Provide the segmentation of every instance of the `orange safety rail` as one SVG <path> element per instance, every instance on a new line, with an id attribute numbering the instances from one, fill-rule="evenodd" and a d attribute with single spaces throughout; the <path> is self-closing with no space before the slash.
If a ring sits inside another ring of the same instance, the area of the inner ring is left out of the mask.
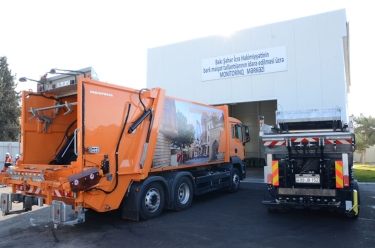
<path id="1" fill-rule="evenodd" d="M 335 161 L 335 167 L 336 183 L 336 188 L 343 188 L 343 165 L 342 161 Z"/>
<path id="2" fill-rule="evenodd" d="M 53 190 L 52 192 L 52 196 L 61 197 L 67 197 L 71 198 L 74 197 L 74 192 L 70 191 L 69 192 L 62 190 Z"/>
<path id="3" fill-rule="evenodd" d="M 272 185 L 277 186 L 279 186 L 279 174 L 278 161 L 276 160 L 277 161 L 272 161 Z"/>

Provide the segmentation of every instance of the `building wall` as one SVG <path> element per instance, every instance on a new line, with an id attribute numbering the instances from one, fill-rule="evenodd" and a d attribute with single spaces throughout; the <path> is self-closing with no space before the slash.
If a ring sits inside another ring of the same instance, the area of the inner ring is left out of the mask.
<path id="1" fill-rule="evenodd" d="M 167 95 L 210 104 L 225 104 L 277 100 L 277 108 L 281 110 L 291 110 L 341 107 L 346 122 L 347 88 L 351 81 L 346 80 L 345 67 L 349 63 L 345 60 L 344 53 L 347 49 L 344 44 L 347 34 L 347 27 L 345 10 L 338 10 L 312 16 L 243 30 L 239 31 L 230 37 L 218 36 L 212 36 L 154 48 L 148 49 L 147 88 L 161 87 L 167 90 Z M 278 72 L 205 81 L 202 81 L 202 60 L 225 55 L 270 48 L 280 46 L 286 46 L 287 70 Z"/>
<path id="2" fill-rule="evenodd" d="M 373 146 L 369 148 L 366 151 L 366 158 L 365 162 L 371 163 L 375 163 L 375 146 Z M 360 162 L 361 154 L 356 152 L 354 154 L 354 161 L 356 162 Z"/>
<path id="3" fill-rule="evenodd" d="M 246 158 L 257 157 L 263 157 L 263 154 L 261 150 L 261 145 L 259 139 L 259 115 L 264 116 L 266 123 L 272 124 L 276 124 L 275 112 L 277 103 L 274 99 L 269 101 L 253 102 L 240 103 L 233 105 L 229 105 L 229 115 L 242 121 L 242 123 L 250 128 L 250 135 L 251 141 L 246 144 Z"/>

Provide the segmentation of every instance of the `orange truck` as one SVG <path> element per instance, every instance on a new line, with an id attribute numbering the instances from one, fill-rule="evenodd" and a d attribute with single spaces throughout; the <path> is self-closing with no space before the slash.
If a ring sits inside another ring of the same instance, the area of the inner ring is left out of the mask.
<path id="1" fill-rule="evenodd" d="M 3 216 L 12 212 L 12 203 L 17 202 L 23 203 L 23 211 L 31 211 L 33 205 L 51 205 L 51 219 L 56 229 L 59 225 L 85 222 L 85 209 L 92 209 L 98 212 L 105 212 L 121 208 L 123 218 L 132 220 L 147 219 L 159 216 L 163 209 L 185 210 L 190 207 L 193 195 L 198 195 L 222 188 L 235 193 L 239 188 L 240 182 L 246 177 L 245 162 L 245 143 L 250 141 L 249 128 L 236 119 L 228 117 L 228 106 L 211 106 L 166 96 L 162 88 L 143 89 L 138 90 L 98 81 L 94 70 L 90 67 L 77 71 L 70 71 L 53 69 L 48 73 L 57 74 L 51 77 L 44 76 L 38 81 L 37 92 L 23 91 L 22 96 L 21 139 L 21 156 L 16 165 L 0 175 L 0 182 L 11 187 L 13 192 L 1 194 L 1 208 Z M 67 208 L 74 208 L 76 217 L 72 220 L 66 216 Z M 19 80 L 26 81 L 27 77 Z"/>

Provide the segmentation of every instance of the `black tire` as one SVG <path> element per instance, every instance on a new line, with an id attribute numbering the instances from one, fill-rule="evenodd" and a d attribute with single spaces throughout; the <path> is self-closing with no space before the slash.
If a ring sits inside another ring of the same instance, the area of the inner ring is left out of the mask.
<path id="1" fill-rule="evenodd" d="M 229 191 L 232 193 L 237 192 L 239 190 L 240 184 L 240 177 L 239 172 L 237 168 L 233 168 L 232 171 L 231 175 L 231 179 Z"/>
<path id="2" fill-rule="evenodd" d="M 193 198 L 193 188 L 192 183 L 190 179 L 186 177 L 183 177 L 179 178 L 175 186 L 174 191 L 174 207 L 177 211 L 181 211 L 189 208 L 191 205 Z"/>
<path id="3" fill-rule="evenodd" d="M 160 215 L 164 207 L 164 192 L 162 186 L 157 182 L 152 182 L 148 184 L 147 183 L 146 187 L 141 196 L 140 214 L 140 218 L 145 220 L 149 219 L 154 218 Z"/>

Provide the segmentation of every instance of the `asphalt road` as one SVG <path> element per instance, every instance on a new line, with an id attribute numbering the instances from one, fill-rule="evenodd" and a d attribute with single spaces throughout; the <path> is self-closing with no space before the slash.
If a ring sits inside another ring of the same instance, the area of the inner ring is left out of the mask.
<path id="1" fill-rule="evenodd" d="M 143 247 L 291 247 L 341 247 L 375 247 L 375 184 L 360 184 L 361 200 L 361 211 L 359 219 L 352 219 L 332 212 L 316 211 L 291 210 L 286 212 L 268 213 L 265 207 L 261 204 L 266 186 L 262 183 L 241 183 L 241 189 L 236 193 L 214 192 L 195 198 L 190 209 L 182 212 L 170 211 L 164 211 L 161 216 L 153 220 L 136 222 L 121 219 L 119 210 L 107 213 L 86 212 L 86 222 L 75 226 L 64 226 L 56 230 L 49 223 L 49 207 L 22 214 L 0 219 L 0 247 Z"/>

